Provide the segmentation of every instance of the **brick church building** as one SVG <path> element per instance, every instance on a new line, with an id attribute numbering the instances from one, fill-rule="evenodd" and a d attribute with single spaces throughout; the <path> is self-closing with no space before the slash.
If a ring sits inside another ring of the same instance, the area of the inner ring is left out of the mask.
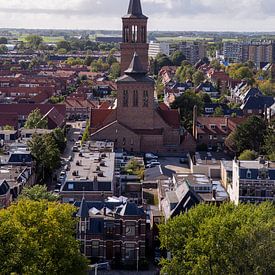
<path id="1" fill-rule="evenodd" d="M 122 75 L 117 81 L 117 99 L 115 105 L 107 109 L 92 109 L 91 114 L 91 134 L 92 140 L 107 140 L 114 141 L 117 148 L 122 148 L 128 151 L 135 152 L 176 153 L 192 150 L 196 147 L 193 138 L 180 126 L 180 116 L 178 110 L 172 110 L 164 104 L 159 104 L 155 96 L 155 85 L 154 80 L 147 75 L 148 67 L 147 18 L 142 12 L 140 0 L 130 0 L 128 12 L 122 19 L 123 25 L 123 41 L 121 44 L 121 65 Z"/>

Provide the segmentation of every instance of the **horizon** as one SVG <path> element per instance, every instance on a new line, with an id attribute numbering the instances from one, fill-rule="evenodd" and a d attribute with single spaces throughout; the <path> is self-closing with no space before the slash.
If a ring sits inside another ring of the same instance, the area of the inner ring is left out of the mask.
<path id="1" fill-rule="evenodd" d="M 143 11 L 149 18 L 149 31 L 180 31 L 217 32 L 275 32 L 275 9 L 272 4 L 272 0 L 235 0 L 231 1 L 227 0 L 223 1 L 215 0 L 166 0 L 142 0 Z M 110 6 L 110 0 L 70 0 L 66 1 L 60 0 L 50 0 L 45 3 L 41 1 L 27 0 L 23 1 L 17 0 L 11 0 L 7 2 L 0 0 L 1 7 L 0 14 L 0 28 L 32 29 L 83 30 L 121 30 L 121 18 L 127 11 L 129 0 L 117 0 Z"/>

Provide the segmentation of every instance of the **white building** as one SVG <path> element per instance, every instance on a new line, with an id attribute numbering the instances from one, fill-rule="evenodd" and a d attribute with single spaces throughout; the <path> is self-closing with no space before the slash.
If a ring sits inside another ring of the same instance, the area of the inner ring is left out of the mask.
<path id="1" fill-rule="evenodd" d="M 169 56 L 170 50 L 170 48 L 169 43 L 163 42 L 150 42 L 149 45 L 149 50 L 148 55 L 149 53 L 149 58 L 156 58 L 156 56 L 160 53 L 164 54 L 168 56 Z"/>
<path id="2" fill-rule="evenodd" d="M 265 201 L 275 201 L 275 162 L 267 162 L 263 160 L 258 161 L 241 161 L 235 160 L 229 162 L 224 160 L 221 165 L 222 182 L 228 193 L 231 201 L 237 205 L 241 202 L 246 202 L 255 203 Z"/>

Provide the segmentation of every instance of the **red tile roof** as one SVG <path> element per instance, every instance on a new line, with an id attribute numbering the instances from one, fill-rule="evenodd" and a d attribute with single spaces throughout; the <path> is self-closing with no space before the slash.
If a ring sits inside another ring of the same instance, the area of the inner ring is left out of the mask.
<path id="1" fill-rule="evenodd" d="M 91 127 L 94 128 L 101 128 L 99 127 L 104 126 L 104 121 L 116 110 L 110 109 L 92 109 L 91 114 Z"/>
<path id="2" fill-rule="evenodd" d="M 180 116 L 177 110 L 173 110 L 169 109 L 168 110 L 164 110 L 160 108 L 159 107 L 158 112 L 164 121 L 170 126 L 174 128 L 180 128 Z"/>

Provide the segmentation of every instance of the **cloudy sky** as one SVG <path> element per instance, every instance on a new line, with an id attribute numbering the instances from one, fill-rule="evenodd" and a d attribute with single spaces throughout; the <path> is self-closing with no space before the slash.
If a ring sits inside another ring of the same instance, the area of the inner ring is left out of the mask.
<path id="1" fill-rule="evenodd" d="M 179 30 L 186 31 L 190 30 L 205 31 L 275 31 L 275 0 L 142 0 L 143 12 L 150 17 L 149 26 L 149 30 Z M 121 24 L 120 17 L 126 13 L 129 0 L 7 0 L 0 0 L 0 28 L 10 27 L 33 28 L 96 29 L 121 29 Z"/>

